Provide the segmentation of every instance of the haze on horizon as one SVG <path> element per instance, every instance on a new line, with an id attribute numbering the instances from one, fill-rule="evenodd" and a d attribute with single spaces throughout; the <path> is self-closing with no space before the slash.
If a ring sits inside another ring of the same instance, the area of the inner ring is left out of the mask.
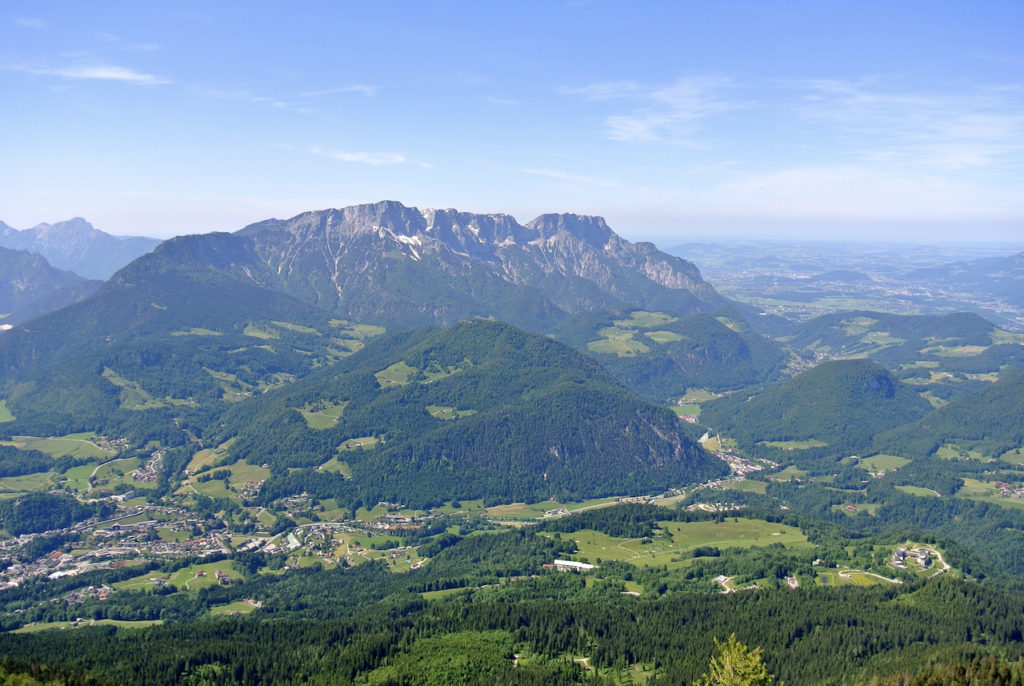
<path id="1" fill-rule="evenodd" d="M 81 216 L 110 233 L 159 236 L 240 228 L 253 221 L 390 198 L 409 205 L 511 214 L 523 222 L 548 211 L 598 214 L 627 239 L 653 239 L 664 245 L 719 237 L 896 240 L 912 242 L 1020 242 L 1024 234 L 1024 50 L 1019 39 L 1024 12 L 1021 3 L 721 3 L 665 5 L 580 0 L 495 6 L 470 3 L 345 5 L 318 1 L 297 9 L 269 3 L 138 5 L 131 3 L 8 3 L 0 12 L 0 81 L 8 105 L 0 114 L 5 164 L 0 172 L 0 220 L 19 228 Z"/>

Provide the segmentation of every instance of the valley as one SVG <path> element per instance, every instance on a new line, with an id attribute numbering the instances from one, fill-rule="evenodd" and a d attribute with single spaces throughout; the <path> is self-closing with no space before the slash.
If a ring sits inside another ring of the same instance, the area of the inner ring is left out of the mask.
<path id="1" fill-rule="evenodd" d="M 260 222 L 236 233 L 176 237 L 123 267 L 90 296 L 0 332 L 0 647 L 5 654 L 118 683 L 140 683 L 133 641 L 148 640 L 149 683 L 198 682 L 220 669 L 249 674 L 223 683 L 293 682 L 343 673 L 342 683 L 370 683 L 437 668 L 430 655 L 451 652 L 495 676 L 524 683 L 681 683 L 699 677 L 716 638 L 734 634 L 763 648 L 771 672 L 794 683 L 848 683 L 934 660 L 1024 655 L 1015 620 L 1021 601 L 1024 470 L 1024 335 L 970 312 L 914 314 L 862 309 L 807 316 L 782 307 L 772 316 L 720 295 L 691 263 L 619 237 L 600 218 L 549 214 L 522 225 L 507 216 L 424 210 L 386 202 Z M 828 656 L 812 651 L 822 634 L 845 648 Z M 289 639 L 295 634 L 322 656 L 312 661 Z M 273 649 L 275 663 L 247 645 Z M 963 631 L 985 633 L 982 645 Z"/>

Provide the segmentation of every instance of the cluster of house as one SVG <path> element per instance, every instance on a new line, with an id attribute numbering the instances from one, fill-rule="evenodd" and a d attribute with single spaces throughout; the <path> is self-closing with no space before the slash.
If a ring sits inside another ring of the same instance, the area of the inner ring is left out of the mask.
<path id="1" fill-rule="evenodd" d="M 931 555 L 931 551 L 921 548 L 908 551 L 906 548 L 901 547 L 896 549 L 895 553 L 893 554 L 892 561 L 895 566 L 902 569 L 906 569 L 908 564 L 912 561 L 916 561 L 921 567 L 927 567 L 932 564 Z"/>
<path id="2" fill-rule="evenodd" d="M 1005 482 L 1000 481 L 996 481 L 992 483 L 999 491 L 1000 495 L 1004 497 L 1020 498 L 1024 497 L 1024 486 L 1019 486 Z"/>
<path id="3" fill-rule="evenodd" d="M 157 482 L 159 474 L 162 469 L 165 455 L 165 451 L 161 449 L 153 452 L 148 460 L 130 474 L 131 478 L 137 482 L 144 483 L 153 483 Z"/>
<path id="4" fill-rule="evenodd" d="M 763 470 L 763 466 L 752 461 L 744 459 L 731 453 L 717 451 L 713 451 L 714 455 L 728 464 L 733 474 L 743 477 L 755 472 Z"/>

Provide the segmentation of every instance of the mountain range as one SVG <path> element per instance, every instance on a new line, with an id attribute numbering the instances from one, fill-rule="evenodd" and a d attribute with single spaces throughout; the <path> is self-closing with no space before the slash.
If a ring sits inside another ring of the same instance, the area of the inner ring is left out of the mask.
<path id="1" fill-rule="evenodd" d="M 98 230 L 82 217 L 51 224 L 43 223 L 29 229 L 17 230 L 0 221 L 0 247 L 37 253 L 58 269 L 74 272 L 88 279 L 106 280 L 116 271 L 134 259 L 156 247 L 161 241 L 155 238 L 114 236 Z"/>

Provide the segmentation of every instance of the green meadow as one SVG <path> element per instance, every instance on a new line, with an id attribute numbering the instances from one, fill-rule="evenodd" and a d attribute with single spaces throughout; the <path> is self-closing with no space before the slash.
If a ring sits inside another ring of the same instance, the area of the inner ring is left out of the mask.
<path id="1" fill-rule="evenodd" d="M 878 454 L 873 456 L 859 460 L 858 466 L 863 469 L 874 472 L 887 471 L 898 469 L 910 463 L 911 460 L 897 456 L 885 454 Z"/>
<path id="2" fill-rule="evenodd" d="M 624 561 L 641 566 L 668 564 L 689 564 L 692 559 L 687 553 L 698 547 L 713 546 L 721 549 L 766 546 L 778 543 L 788 547 L 808 548 L 812 546 L 798 528 L 780 524 L 744 518 L 730 518 L 722 521 L 676 522 L 661 522 L 662 531 L 651 537 L 629 539 L 613 537 L 593 530 L 581 530 L 568 535 L 576 541 L 578 552 L 575 557 L 585 559 L 592 563 L 608 560 Z"/>
<path id="3" fill-rule="evenodd" d="M 298 410 L 302 415 L 310 429 L 321 430 L 330 428 L 334 426 L 342 415 L 348 403 L 346 400 L 340 403 L 320 403 Z"/>

